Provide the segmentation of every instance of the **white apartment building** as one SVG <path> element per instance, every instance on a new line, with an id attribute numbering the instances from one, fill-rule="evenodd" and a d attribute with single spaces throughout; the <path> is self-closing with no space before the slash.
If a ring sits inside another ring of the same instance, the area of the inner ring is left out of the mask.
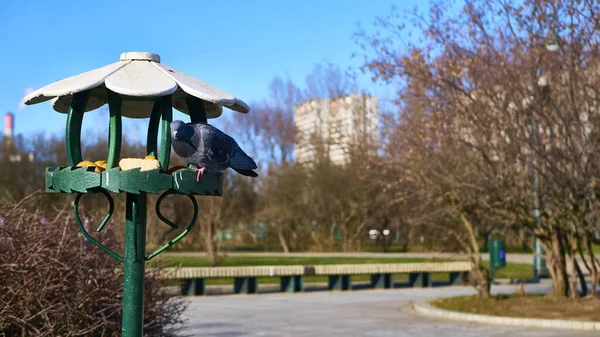
<path id="1" fill-rule="evenodd" d="M 379 114 L 377 97 L 360 94 L 354 94 L 333 99 L 322 99 L 310 100 L 297 105 L 294 112 L 295 125 L 298 131 L 298 135 L 294 150 L 296 160 L 300 163 L 308 163 L 315 159 L 319 153 L 324 154 L 336 165 L 343 165 L 349 161 L 350 150 L 358 144 L 371 146 L 362 147 L 376 150 L 379 140 Z"/>

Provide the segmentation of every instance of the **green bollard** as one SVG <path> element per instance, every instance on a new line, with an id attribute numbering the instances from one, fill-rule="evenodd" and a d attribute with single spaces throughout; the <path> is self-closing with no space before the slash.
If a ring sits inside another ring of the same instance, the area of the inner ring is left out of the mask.
<path id="1" fill-rule="evenodd" d="M 505 242 L 501 240 L 493 240 L 492 234 L 488 234 L 488 243 L 490 259 L 490 269 L 489 273 L 490 279 L 490 283 L 493 283 L 494 278 L 496 269 L 504 268 L 506 265 Z"/>

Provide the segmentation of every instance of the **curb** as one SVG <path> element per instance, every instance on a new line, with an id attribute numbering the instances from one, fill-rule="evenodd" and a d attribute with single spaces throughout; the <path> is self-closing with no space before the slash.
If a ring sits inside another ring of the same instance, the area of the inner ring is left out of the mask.
<path id="1" fill-rule="evenodd" d="M 481 323 L 503 325 L 508 325 L 526 327 L 549 328 L 557 329 L 584 330 L 590 331 L 595 330 L 600 330 L 600 322 L 590 322 L 546 319 L 524 318 L 519 318 L 495 316 L 475 314 L 458 312 L 435 308 L 426 303 L 413 303 L 410 304 L 416 312 L 426 315 L 445 319 Z"/>

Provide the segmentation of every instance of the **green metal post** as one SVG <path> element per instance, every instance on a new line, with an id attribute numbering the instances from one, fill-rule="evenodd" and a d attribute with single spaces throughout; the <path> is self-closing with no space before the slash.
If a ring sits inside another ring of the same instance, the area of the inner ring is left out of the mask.
<path id="1" fill-rule="evenodd" d="M 205 106 L 203 101 L 193 96 L 189 95 L 186 99 L 186 103 L 188 107 L 190 118 L 192 123 L 207 123 L 207 118 Z"/>
<path id="2" fill-rule="evenodd" d="M 378 274 L 375 274 L 371 275 L 371 285 L 370 283 L 371 288 L 381 288 L 385 289 L 392 288 L 393 286 L 393 275 L 389 273 L 382 273 Z"/>
<path id="3" fill-rule="evenodd" d="M 409 283 L 410 287 L 431 287 L 432 283 L 431 274 L 427 272 L 418 272 L 414 273 L 409 273 Z"/>
<path id="4" fill-rule="evenodd" d="M 496 264 L 496 257 L 494 253 L 493 243 L 492 234 L 488 234 L 488 241 L 489 261 L 489 266 L 490 270 L 489 271 L 490 284 L 493 284 L 494 274 L 494 268 Z"/>
<path id="5" fill-rule="evenodd" d="M 534 209 L 533 214 L 535 219 L 538 224 L 542 223 L 540 215 L 540 204 L 539 187 L 540 183 L 539 178 L 538 156 L 536 151 L 539 151 L 539 130 L 536 117 L 532 115 L 532 122 L 531 120 L 532 130 L 533 149 L 532 154 L 533 156 L 532 161 L 534 178 L 533 185 L 533 207 Z M 539 279 L 539 278 L 548 277 L 549 273 L 547 267 L 546 260 L 540 257 L 544 255 L 544 251 L 538 239 L 536 237 L 535 242 L 534 260 L 533 267 L 534 278 Z M 548 97 L 548 90 L 543 91 L 544 107 L 545 108 Z"/>
<path id="6" fill-rule="evenodd" d="M 127 193 L 126 200 L 126 209 L 124 267 L 124 282 L 123 299 L 122 322 L 122 337 L 143 337 L 144 276 L 145 249 L 146 233 L 146 202 L 147 196 L 145 192 L 138 194 Z"/>

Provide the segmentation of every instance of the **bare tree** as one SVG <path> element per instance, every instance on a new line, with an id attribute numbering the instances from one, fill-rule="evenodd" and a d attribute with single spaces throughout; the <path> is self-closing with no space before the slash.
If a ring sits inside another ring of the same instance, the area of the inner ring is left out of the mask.
<path id="1" fill-rule="evenodd" d="M 598 72 L 594 70 L 598 60 L 598 45 L 591 36 L 597 32 L 596 4 L 573 1 L 554 2 L 538 0 L 518 5 L 499 1 L 464 1 L 459 17 L 448 16 L 449 2 L 436 2 L 427 17 L 418 13 L 408 13 L 406 22 L 424 36 L 419 44 L 399 39 L 405 26 L 397 24 L 398 12 L 377 20 L 377 25 L 384 31 L 383 35 L 362 35 L 372 52 L 366 59 L 365 67 L 378 81 L 405 80 L 410 84 L 400 90 L 399 105 L 407 115 L 401 118 L 420 136 L 413 135 L 405 141 L 427 147 L 442 169 L 434 176 L 429 159 L 414 167 L 421 182 L 430 181 L 424 192 L 443 191 L 445 198 L 470 234 L 469 222 L 474 226 L 502 223 L 527 229 L 544 245 L 556 296 L 578 296 L 578 283 L 585 293 L 586 287 L 576 255 L 583 255 L 583 248 L 595 240 L 591 235 L 596 229 L 596 162 L 598 138 L 596 134 Z M 562 36 L 554 54 L 545 49 L 557 33 Z M 411 98 L 416 84 L 423 102 L 416 104 Z M 568 286 L 567 257 L 573 267 Z M 595 257 L 590 254 L 587 266 L 596 264 Z M 591 269 L 597 283 L 596 266 Z M 409 163 L 415 159 L 405 156 L 404 161 Z"/>

